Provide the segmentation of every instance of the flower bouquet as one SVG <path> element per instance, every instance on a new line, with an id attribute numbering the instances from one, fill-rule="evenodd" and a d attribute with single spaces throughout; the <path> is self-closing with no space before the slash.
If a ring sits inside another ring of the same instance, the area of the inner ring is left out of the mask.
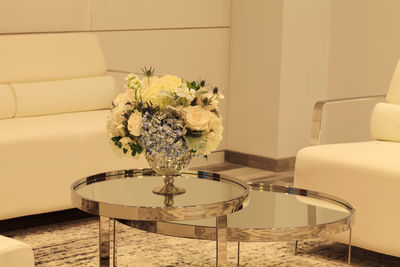
<path id="1" fill-rule="evenodd" d="M 194 155 L 202 155 L 206 157 L 217 148 L 222 138 L 223 127 L 221 118 L 219 114 L 219 100 L 223 98 L 217 87 L 211 87 L 204 81 L 185 81 L 177 76 L 169 75 L 158 77 L 154 75 L 154 69 L 143 69 L 145 76 L 142 80 L 136 74 L 129 74 L 126 78 L 126 91 L 118 95 L 112 104 L 111 112 L 107 124 L 109 139 L 116 151 L 122 155 L 135 157 L 143 152 L 149 164 L 158 174 L 166 176 L 164 180 L 166 184 L 162 189 L 153 190 L 153 192 L 161 194 L 175 194 L 184 193 L 172 185 L 168 188 L 166 179 L 173 184 L 173 176 L 179 175 L 182 169 L 186 167 Z"/>

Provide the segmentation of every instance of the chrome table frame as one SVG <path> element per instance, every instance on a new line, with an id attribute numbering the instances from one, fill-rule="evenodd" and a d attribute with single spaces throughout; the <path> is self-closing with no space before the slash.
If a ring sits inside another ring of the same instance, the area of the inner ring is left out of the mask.
<path id="1" fill-rule="evenodd" d="M 238 242 L 238 254 L 237 263 L 239 266 L 240 246 L 240 242 L 266 242 L 287 241 L 293 251 L 297 250 L 297 241 L 307 239 L 318 238 L 325 234 L 331 234 L 349 231 L 348 263 L 350 266 L 351 252 L 351 226 L 355 210 L 350 204 L 345 201 L 330 195 L 308 190 L 286 186 L 258 183 L 249 183 L 251 190 L 256 191 L 265 191 L 276 192 L 307 197 L 313 199 L 322 200 L 340 206 L 349 212 L 348 216 L 340 220 L 322 224 L 316 224 L 316 207 L 308 204 L 308 222 L 311 226 L 298 227 L 276 228 L 253 228 L 247 229 L 231 228 L 227 228 L 227 241 L 234 242 Z M 195 239 L 214 240 L 218 239 L 218 230 L 214 227 L 197 225 L 181 224 L 177 222 L 138 221 L 134 220 L 118 220 L 124 224 L 139 229 L 154 233 L 178 237 L 183 237 Z"/>
<path id="2" fill-rule="evenodd" d="M 239 197 L 233 198 L 226 201 L 201 205 L 182 206 L 178 207 L 171 206 L 161 207 L 150 207 L 130 206 L 101 202 L 82 197 L 77 192 L 78 189 L 91 184 L 116 179 L 131 179 L 136 177 L 155 176 L 160 176 L 150 169 L 134 169 L 130 170 L 124 170 L 102 173 L 81 179 L 72 184 L 71 189 L 71 200 L 74 206 L 86 212 L 99 216 L 99 267 L 113 266 L 117 266 L 116 243 L 115 229 L 116 225 L 115 219 L 122 220 L 130 220 L 144 223 L 149 222 L 191 220 L 214 217 L 216 218 L 216 232 L 215 236 L 216 244 L 216 266 L 227 266 L 227 215 L 243 208 L 249 195 L 249 186 L 245 182 L 238 179 L 229 179 L 222 177 L 218 174 L 198 171 L 186 171 L 181 174 L 184 176 L 188 176 L 206 180 L 212 180 L 234 184 L 243 188 L 243 194 Z M 112 262 L 110 259 L 110 252 L 112 248 Z"/>

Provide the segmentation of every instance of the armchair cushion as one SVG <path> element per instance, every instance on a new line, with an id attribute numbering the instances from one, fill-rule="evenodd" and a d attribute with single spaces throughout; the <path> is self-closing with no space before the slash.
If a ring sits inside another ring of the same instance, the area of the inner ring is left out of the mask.
<path id="1" fill-rule="evenodd" d="M 13 83 L 43 81 L 69 79 L 105 75 L 106 71 L 106 64 L 99 44 L 95 35 L 88 33 L 52 33 L 50 34 L 29 34 L 7 35 L 0 35 L 0 84 L 7 83 Z"/>
<path id="2" fill-rule="evenodd" d="M 371 134 L 374 139 L 379 140 L 384 140 L 389 141 L 400 142 L 400 105 L 395 104 L 383 103 L 378 103 L 374 108 L 371 118 Z"/>
<path id="3" fill-rule="evenodd" d="M 116 88 L 114 83 L 114 79 L 110 76 L 101 76 L 97 77 L 85 78 L 57 81 L 26 83 L 20 83 L 10 84 L 15 91 L 17 102 L 16 117 L 22 117 L 49 114 L 63 113 L 81 111 L 94 110 L 110 108 L 112 100 L 116 93 Z"/>
<path id="4" fill-rule="evenodd" d="M 400 213 L 395 211 L 396 203 L 400 202 L 398 191 L 400 187 L 400 172 L 398 156 L 400 152 L 400 143 L 381 141 L 368 141 L 370 142 L 348 143 L 323 145 L 307 147 L 297 153 L 294 186 L 330 194 L 346 200 L 354 206 L 356 210 L 352 239 L 352 243 L 356 246 L 400 257 L 400 248 L 397 229 L 400 224 Z M 331 237 L 335 240 L 347 243 L 348 239 L 347 233 Z"/>
<path id="5" fill-rule="evenodd" d="M 15 110 L 15 102 L 13 93 L 11 89 L 8 85 L 2 84 L 0 84 L 0 119 L 11 118 L 14 116 Z"/>

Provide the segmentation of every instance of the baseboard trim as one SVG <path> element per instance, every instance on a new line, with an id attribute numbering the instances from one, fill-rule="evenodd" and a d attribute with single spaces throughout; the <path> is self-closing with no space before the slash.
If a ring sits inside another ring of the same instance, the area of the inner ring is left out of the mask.
<path id="1" fill-rule="evenodd" d="M 70 209 L 52 212 L 32 215 L 3 220 L 0 220 L 0 234 L 7 232 L 25 228 L 42 226 L 61 222 L 79 219 L 91 217 L 95 217 L 95 216 L 77 209 L 73 208 L 74 209 Z"/>
<path id="2" fill-rule="evenodd" d="M 235 151 L 225 150 L 225 161 L 231 163 L 243 165 L 249 167 L 262 169 L 272 171 L 279 172 L 294 169 L 295 157 L 284 158 L 280 159 L 276 159 L 255 155 L 238 152 Z"/>

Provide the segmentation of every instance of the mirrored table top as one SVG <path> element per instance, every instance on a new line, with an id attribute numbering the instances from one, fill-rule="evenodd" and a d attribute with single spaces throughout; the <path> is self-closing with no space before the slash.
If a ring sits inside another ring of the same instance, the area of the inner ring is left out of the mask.
<path id="1" fill-rule="evenodd" d="M 323 234 L 329 234 L 341 232 L 349 229 L 354 212 L 354 208 L 350 204 L 345 201 L 329 195 L 307 190 L 290 187 L 275 185 L 252 184 L 249 199 L 249 204 L 243 209 L 239 211 L 228 215 L 227 219 L 228 235 L 228 241 L 284 241 L 297 240 L 317 237 Z M 215 240 L 215 220 L 211 219 L 196 220 L 173 222 L 163 222 L 143 224 L 138 224 L 134 221 L 120 221 L 123 223 L 140 229 L 163 234 L 193 238 Z"/>
<path id="2" fill-rule="evenodd" d="M 73 184 L 71 190 L 71 196 L 74 206 L 90 213 L 113 218 L 143 220 L 178 220 L 208 218 L 225 215 L 241 209 L 249 193 L 249 187 L 245 182 L 238 180 L 225 179 L 216 174 L 204 172 L 184 172 L 181 176 L 175 177 L 174 184 L 187 190 L 184 194 L 173 196 L 165 196 L 154 194 L 151 189 L 164 184 L 163 177 L 157 175 L 150 169 L 138 169 L 134 170 L 124 170 L 99 174 L 82 179 Z"/>

